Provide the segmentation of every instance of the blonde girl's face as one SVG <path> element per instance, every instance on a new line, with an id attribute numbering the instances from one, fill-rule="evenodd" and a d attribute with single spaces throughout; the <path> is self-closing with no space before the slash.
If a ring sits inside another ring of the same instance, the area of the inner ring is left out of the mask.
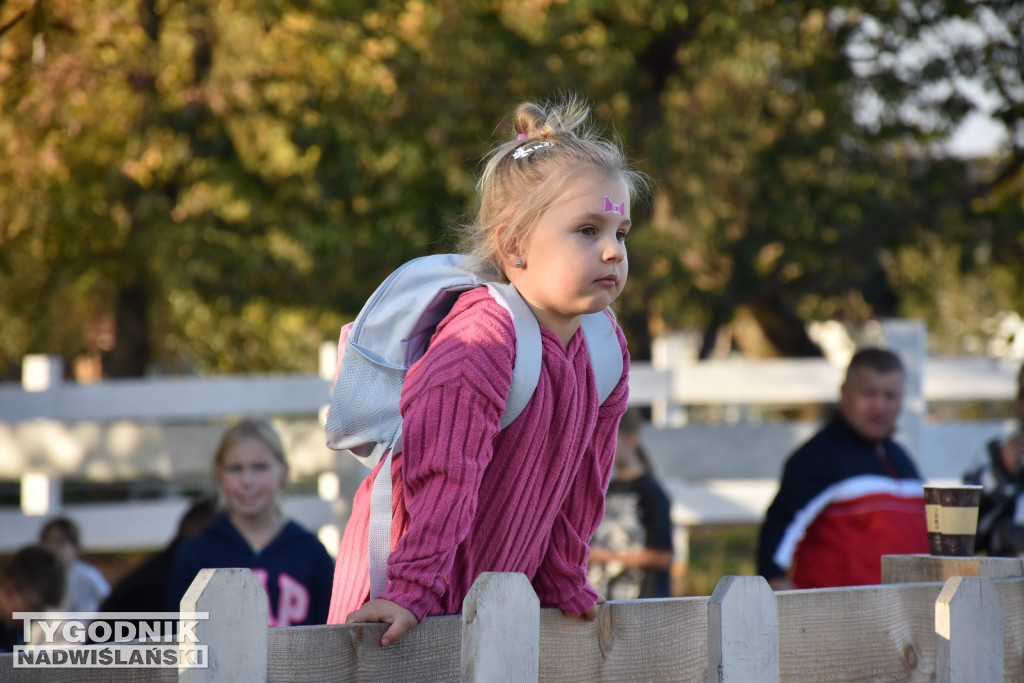
<path id="1" fill-rule="evenodd" d="M 256 438 L 245 438 L 232 446 L 225 452 L 218 470 L 218 480 L 229 511 L 232 515 L 254 518 L 267 514 L 274 509 L 276 497 L 286 484 L 288 470 L 275 456 L 268 446 Z"/>
<path id="2" fill-rule="evenodd" d="M 565 191 L 542 215 L 524 242 L 513 246 L 512 253 L 506 254 L 506 272 L 510 280 L 533 310 L 540 322 L 554 332 L 567 344 L 579 326 L 580 316 L 605 310 L 622 292 L 629 271 L 625 241 L 631 226 L 628 187 L 622 179 L 595 170 L 581 173 L 568 183 Z M 517 257 L 523 262 L 519 267 L 514 264 Z"/>

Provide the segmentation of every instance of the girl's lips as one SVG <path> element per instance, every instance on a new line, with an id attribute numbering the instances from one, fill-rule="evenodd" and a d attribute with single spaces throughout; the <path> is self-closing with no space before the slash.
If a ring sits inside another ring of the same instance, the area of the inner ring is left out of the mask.
<path id="1" fill-rule="evenodd" d="M 618 282 L 618 278 L 615 276 L 605 276 L 607 277 L 600 278 L 596 280 L 597 283 L 604 286 L 608 286 L 612 287 L 616 286 Z"/>

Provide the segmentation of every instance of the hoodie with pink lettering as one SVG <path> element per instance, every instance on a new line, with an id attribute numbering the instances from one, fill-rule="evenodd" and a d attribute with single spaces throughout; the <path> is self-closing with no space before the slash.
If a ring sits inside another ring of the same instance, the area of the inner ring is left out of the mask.
<path id="1" fill-rule="evenodd" d="M 178 611 L 180 600 L 201 568 L 251 568 L 269 596 L 269 626 L 326 624 L 327 606 L 331 591 L 333 561 L 320 541 L 312 534 L 293 521 L 287 521 L 279 534 L 261 551 L 254 551 L 228 519 L 225 515 L 217 519 L 200 535 L 182 544 L 175 558 L 167 592 L 167 611 Z"/>

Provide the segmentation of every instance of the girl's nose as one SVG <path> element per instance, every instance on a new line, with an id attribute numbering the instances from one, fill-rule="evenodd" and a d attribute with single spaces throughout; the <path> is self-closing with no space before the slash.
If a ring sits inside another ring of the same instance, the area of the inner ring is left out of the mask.
<path id="1" fill-rule="evenodd" d="M 609 261 L 616 262 L 624 259 L 626 254 L 625 244 L 617 239 L 609 239 L 604 248 L 604 260 Z"/>

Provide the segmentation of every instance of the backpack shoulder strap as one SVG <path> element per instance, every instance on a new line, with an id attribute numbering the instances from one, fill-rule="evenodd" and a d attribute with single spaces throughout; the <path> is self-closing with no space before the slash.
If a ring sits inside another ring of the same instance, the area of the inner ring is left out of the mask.
<path id="1" fill-rule="evenodd" d="M 605 401 L 620 381 L 623 370 L 623 357 L 615 327 L 609 314 L 604 311 L 582 316 L 581 324 L 594 372 L 600 403 Z"/>
<path id="2" fill-rule="evenodd" d="M 513 422 L 522 412 L 531 398 L 539 381 L 542 351 L 539 324 L 532 311 L 515 288 L 509 283 L 489 283 L 488 288 L 493 298 L 510 313 L 515 331 L 516 343 L 516 353 L 511 384 L 505 410 L 501 418 L 500 424 L 503 429 Z"/>
<path id="3" fill-rule="evenodd" d="M 511 315 L 516 333 L 516 355 L 511 385 L 505 411 L 501 419 L 501 427 L 505 428 L 519 416 L 533 395 L 539 379 L 542 353 L 539 326 L 536 317 L 516 289 L 510 284 L 489 283 L 488 287 L 492 295 Z M 600 404 L 605 401 L 620 381 L 623 370 L 622 352 L 612 319 L 606 311 L 581 316 L 581 325 L 594 371 Z"/>

